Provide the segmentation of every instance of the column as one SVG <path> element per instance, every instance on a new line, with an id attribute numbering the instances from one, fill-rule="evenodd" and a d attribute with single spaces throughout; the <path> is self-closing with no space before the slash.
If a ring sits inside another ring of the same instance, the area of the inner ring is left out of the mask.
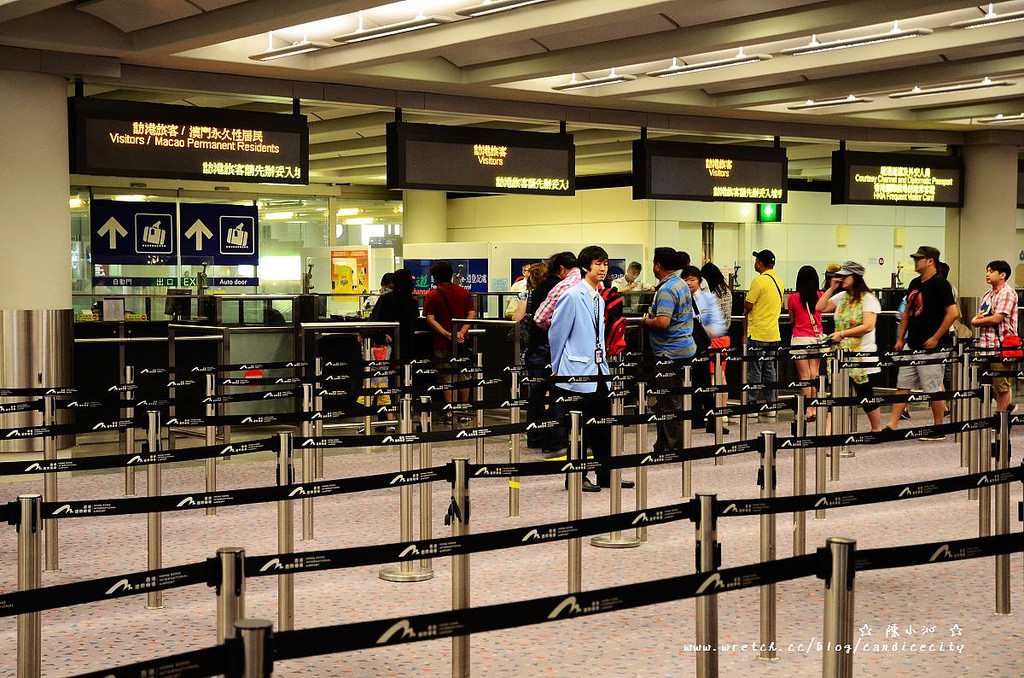
<path id="1" fill-rule="evenodd" d="M 953 281 L 958 287 L 960 296 L 980 298 L 988 288 L 984 278 L 985 266 L 992 260 L 1004 259 L 1009 262 L 1012 270 L 1018 265 L 1016 239 L 1017 146 L 1005 143 L 997 143 L 990 133 L 968 134 L 968 143 L 963 147 L 964 161 L 964 206 L 959 210 L 947 209 L 945 246 L 941 257 L 950 264 Z"/>
<path id="2" fill-rule="evenodd" d="M 407 244 L 414 243 L 435 243 L 448 241 L 447 226 L 447 194 L 441 191 L 404 190 L 403 232 L 403 242 Z"/>
<path id="3" fill-rule="evenodd" d="M 4 159 L 0 166 L 0 238 L 0 387 L 16 387 L 70 385 L 72 334 L 68 132 L 67 109 L 67 81 L 61 77 L 32 73 L 0 71 L 0 158 Z M 0 427 L 26 426 L 38 421 L 37 412 L 0 417 Z M 41 439 L 0 443 L 0 451 L 27 451 L 40 444 Z"/>

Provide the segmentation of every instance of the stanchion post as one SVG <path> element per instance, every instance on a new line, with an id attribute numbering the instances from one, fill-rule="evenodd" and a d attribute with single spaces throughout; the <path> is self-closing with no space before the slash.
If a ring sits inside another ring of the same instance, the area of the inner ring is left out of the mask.
<path id="1" fill-rule="evenodd" d="M 136 474 L 135 465 L 128 464 L 124 468 L 124 496 L 129 497 L 136 495 Z M 121 393 L 119 397 L 125 402 L 122 412 L 123 417 L 134 420 L 135 415 L 134 396 L 133 391 L 126 391 Z M 123 454 L 130 456 L 135 454 L 136 440 L 136 431 L 134 425 L 125 429 Z M 133 366 L 125 366 L 124 379 L 126 384 L 134 384 L 135 370 Z"/>
<path id="2" fill-rule="evenodd" d="M 848 351 L 839 347 L 836 360 L 839 366 L 838 372 L 839 382 L 836 389 L 842 397 L 847 398 L 853 395 L 849 375 L 849 370 L 844 366 L 849 360 Z M 848 406 L 837 407 L 837 416 L 840 421 L 838 432 L 844 434 L 855 432 L 856 407 Z M 841 457 L 856 457 L 855 450 L 848 445 L 840 445 L 839 452 Z M 839 472 L 837 464 L 835 480 L 839 480 Z"/>
<path id="3" fill-rule="evenodd" d="M 775 646 L 776 636 L 776 584 L 768 584 L 760 587 L 760 648 L 758 659 L 766 661 L 774 661 L 778 659 Z M 776 465 L 775 432 L 763 430 L 762 435 L 764 449 L 761 454 L 761 465 L 759 475 L 762 499 L 774 498 L 776 486 Z M 776 514 L 761 514 L 760 519 L 760 532 L 761 538 L 760 549 L 761 563 L 776 560 Z"/>
<path id="4" fill-rule="evenodd" d="M 984 537 L 992 535 L 992 490 L 990 486 L 978 487 L 979 499 L 978 505 L 979 513 L 979 537 Z M 979 474 L 992 470 L 993 452 L 990 428 L 986 427 L 977 432 L 979 440 L 978 469 Z M 980 406 L 980 414 L 982 418 L 991 418 L 993 409 L 991 384 L 983 384 Z"/>
<path id="5" fill-rule="evenodd" d="M 305 495 L 302 500 L 301 521 L 301 540 L 310 541 L 315 538 L 314 525 L 314 497 Z M 306 416 L 300 425 L 300 436 L 311 438 L 313 423 L 309 417 L 313 414 L 313 384 L 302 384 L 302 411 Z M 302 458 L 302 483 L 309 483 L 315 481 L 316 461 L 315 450 L 311 447 L 304 447 L 301 454 Z"/>
<path id="6" fill-rule="evenodd" d="M 315 376 L 317 380 L 315 384 L 314 411 L 319 412 L 323 412 L 323 396 L 321 395 L 323 387 L 321 380 L 323 373 L 323 361 L 321 357 L 315 357 Z M 315 479 L 324 479 L 324 449 L 317 447 L 315 453 L 315 459 L 314 463 L 315 467 Z M 324 424 L 322 417 L 316 421 L 314 426 L 315 436 L 322 437 Z"/>
<path id="7" fill-rule="evenodd" d="M 206 492 L 215 492 L 217 488 L 217 457 L 211 457 L 205 460 L 205 470 Z M 210 446 L 216 445 L 216 427 L 207 423 L 205 427 L 205 445 Z M 216 393 L 215 374 L 205 374 L 206 387 L 205 391 L 208 398 L 213 397 Z M 205 417 L 213 417 L 216 413 L 216 404 L 208 402 L 205 408 Z M 217 516 L 216 507 L 206 507 L 205 516 Z"/>
<path id="8" fill-rule="evenodd" d="M 273 674 L 273 655 L 271 643 L 272 635 L 272 624 L 269 620 L 257 619 L 243 619 L 235 623 L 235 635 L 241 639 L 243 656 L 243 678 L 270 678 Z"/>
<path id="9" fill-rule="evenodd" d="M 520 517 L 520 479 L 517 475 L 509 478 L 508 517 Z M 518 464 L 520 460 L 522 433 L 516 432 L 511 434 L 509 452 L 509 464 Z M 520 375 L 519 371 L 512 371 L 511 376 L 510 398 L 517 401 L 520 396 Z M 517 405 L 510 409 L 510 423 L 519 425 L 521 417 L 521 408 Z M 514 331 L 516 337 L 518 342 L 518 333 Z"/>
<path id="10" fill-rule="evenodd" d="M 235 637 L 235 622 L 245 617 L 245 574 L 244 569 L 245 549 L 238 547 L 225 547 L 217 549 L 217 558 L 220 568 L 220 578 L 216 588 L 217 604 L 217 642 L 222 645 L 227 639 Z"/>
<path id="11" fill-rule="evenodd" d="M 959 388 L 965 390 L 972 388 L 970 381 L 970 357 L 965 355 L 954 371 L 959 375 Z M 960 466 L 965 469 L 970 467 L 970 458 L 969 437 L 966 432 L 958 432 L 954 437 L 960 444 Z M 964 421 L 970 418 L 970 399 L 953 401 L 957 407 L 956 413 L 957 421 Z"/>
<path id="12" fill-rule="evenodd" d="M 844 391 L 842 380 L 842 372 L 840 368 L 844 353 L 843 349 L 836 349 L 832 365 L 832 391 L 833 397 L 839 397 Z M 837 483 L 840 479 L 840 466 L 841 446 L 833 445 L 829 449 L 830 471 L 830 480 Z M 831 409 L 832 434 L 839 434 L 843 432 L 843 420 L 841 407 L 836 406 Z"/>
<path id="13" fill-rule="evenodd" d="M 373 356 L 371 338 L 367 336 L 362 338 L 362 354 L 365 362 L 373 361 Z M 372 386 L 372 380 L 369 374 L 370 369 L 365 364 L 362 369 L 364 370 L 363 388 L 367 390 L 367 394 Z M 372 417 L 369 413 L 364 416 L 363 428 L 366 435 L 373 435 L 372 422 Z M 370 396 L 368 396 L 365 402 L 370 403 Z"/>
<path id="14" fill-rule="evenodd" d="M 975 431 L 968 431 L 965 435 L 967 442 L 968 464 L 968 473 L 973 474 L 979 472 L 981 454 L 979 433 Z M 976 364 L 969 364 L 970 388 L 974 390 L 980 388 L 979 372 Z M 979 418 L 981 410 L 979 398 L 971 398 L 968 405 L 969 411 L 968 417 L 973 420 Z M 969 488 L 968 493 L 969 500 L 978 500 L 978 488 Z"/>
<path id="15" fill-rule="evenodd" d="M 693 382 L 692 377 L 692 368 L 690 364 L 685 364 L 682 369 L 682 383 L 684 390 L 682 401 L 683 406 L 681 414 L 685 417 L 682 422 L 682 441 L 683 449 L 689 449 L 692 445 L 692 432 L 693 420 L 689 417 L 693 410 L 693 396 L 691 392 Z M 683 461 L 681 465 L 681 496 L 689 498 L 692 494 L 692 461 Z"/>
<path id="16" fill-rule="evenodd" d="M 468 483 L 469 477 L 469 458 L 456 458 L 452 460 L 454 465 L 452 500 L 457 508 L 452 518 L 452 537 L 457 538 L 469 534 L 469 519 L 470 503 Z M 457 610 L 470 608 L 470 554 L 452 556 L 452 609 Z M 470 674 L 470 635 L 453 636 L 452 643 L 452 678 L 468 678 Z"/>
<path id="17" fill-rule="evenodd" d="M 721 372 L 722 364 L 722 356 L 721 352 L 715 352 L 713 360 L 709 360 L 709 366 L 713 371 L 711 384 L 716 387 L 722 384 L 722 376 Z M 715 445 L 721 445 L 724 441 L 725 418 L 717 416 L 714 420 L 714 427 Z M 722 396 L 728 394 L 721 394 L 716 391 L 712 396 L 712 402 L 718 407 L 725 407 L 726 400 Z M 720 461 L 716 456 L 716 463 Z"/>
<path id="18" fill-rule="evenodd" d="M 636 511 L 642 511 L 647 508 L 647 466 L 636 467 L 635 473 Z M 647 453 L 648 428 L 646 423 L 638 423 L 635 430 L 637 453 Z M 637 413 L 641 415 L 646 414 L 647 403 L 646 382 L 638 382 Z M 635 536 L 641 542 L 648 542 L 647 526 L 638 526 L 635 530 Z"/>
<path id="19" fill-rule="evenodd" d="M 55 572 L 59 570 L 59 533 L 58 520 L 50 519 L 43 522 L 44 535 L 45 567 L 45 572 Z M 48 503 L 58 501 L 58 473 L 44 473 L 44 485 L 43 500 Z M 56 424 L 55 409 L 55 396 L 46 394 L 43 398 L 43 426 L 52 426 Z M 44 459 L 51 462 L 57 460 L 56 436 L 47 436 L 43 438 L 44 452 Z"/>
<path id="20" fill-rule="evenodd" d="M 815 493 L 820 495 L 826 492 L 827 469 L 826 464 L 826 449 L 816 445 L 814 449 L 815 467 Z M 828 420 L 831 410 L 830 406 L 823 407 L 819 405 L 816 407 L 815 436 L 820 437 L 826 433 Z M 820 374 L 818 380 L 818 397 L 830 397 L 827 386 L 827 376 Z M 824 508 L 815 509 L 814 520 L 824 520 L 827 516 Z"/>
<path id="21" fill-rule="evenodd" d="M 282 631 L 291 631 L 294 627 L 294 573 L 278 574 L 278 628 Z M 293 500 L 277 501 L 278 527 L 278 554 L 289 554 L 294 552 L 294 523 Z M 294 478 L 293 451 L 293 437 L 291 432 L 280 432 L 278 436 L 277 467 L 277 485 L 282 486 L 292 485 Z"/>
<path id="22" fill-rule="evenodd" d="M 476 426 L 479 428 L 484 426 L 484 410 L 478 406 L 484 399 L 484 388 L 478 385 L 474 390 L 474 399 L 476 406 Z M 475 440 L 476 458 L 476 464 L 485 464 L 485 438 L 479 437 Z M 476 378 L 481 382 L 483 378 L 483 357 L 482 353 L 476 352 L 476 366 L 479 370 L 474 373 Z"/>
<path id="23" fill-rule="evenodd" d="M 828 538 L 826 548 L 831 558 L 831 565 L 825 582 L 822 663 L 822 678 L 852 678 L 854 616 L 855 540 L 840 538 Z"/>
<path id="24" fill-rule="evenodd" d="M 147 570 L 161 569 L 162 565 L 162 513 L 158 511 L 147 513 Z M 160 450 L 160 440 L 161 420 L 159 411 L 147 411 L 147 444 L 149 452 L 153 454 Z M 147 497 L 153 497 L 162 496 L 162 464 L 149 464 L 146 469 L 147 479 Z M 147 592 L 146 609 L 163 609 L 161 590 Z"/>
<path id="25" fill-rule="evenodd" d="M 793 451 L 794 476 L 793 478 L 794 496 L 801 496 L 806 494 L 806 452 L 805 448 L 795 447 Z M 793 556 L 806 554 L 806 513 L 802 511 L 793 513 Z M 796 424 L 795 435 L 797 439 L 806 437 L 806 396 L 799 392 L 796 396 Z"/>
<path id="26" fill-rule="evenodd" d="M 641 541 L 632 535 L 624 537 L 620 529 L 605 535 L 598 535 L 591 538 L 591 545 L 601 548 L 629 548 L 638 547 Z M 621 469 L 613 468 L 610 473 L 609 490 L 609 515 L 615 515 L 622 512 L 621 491 Z M 611 445 L 610 456 L 614 458 L 623 455 L 624 439 L 624 431 L 622 425 L 613 425 L 611 429 Z M 624 403 L 621 395 L 616 395 L 611 401 L 611 415 L 616 416 L 622 415 L 624 411 Z M 621 369 L 615 368 L 612 372 L 621 373 Z"/>
<path id="27" fill-rule="evenodd" d="M 432 484 L 428 483 L 419 484 L 419 530 L 420 540 L 432 540 Z M 430 408 L 433 399 L 428 395 L 420 396 L 422 408 L 424 408 L 420 415 L 421 433 L 430 433 L 432 426 L 432 420 Z M 433 465 L 432 454 L 432 442 L 420 442 L 419 447 L 420 456 L 419 461 L 419 468 L 428 468 Z M 419 566 L 422 571 L 433 574 L 431 557 L 419 560 Z"/>
<path id="28" fill-rule="evenodd" d="M 749 365 L 746 359 L 748 355 L 748 346 L 745 339 L 742 344 L 742 354 L 744 359 L 741 363 L 741 386 L 748 384 Z M 748 423 L 749 415 L 745 414 L 739 415 L 740 425 L 740 440 L 748 440 Z M 740 395 L 740 403 L 741 407 L 747 405 L 749 401 L 748 391 L 741 388 Z"/>
<path id="29" fill-rule="evenodd" d="M 380 578 L 391 582 L 414 582 L 430 580 L 434 575 L 432 571 L 425 570 L 410 560 L 403 560 L 396 566 L 388 566 L 379 571 Z M 405 543 L 413 541 L 413 485 L 403 484 L 400 488 L 400 542 Z M 412 405 L 411 394 L 405 393 L 402 397 L 400 405 L 399 434 L 412 434 Z M 401 444 L 400 449 L 400 472 L 405 473 L 414 470 L 413 448 L 411 444 Z"/>
<path id="30" fill-rule="evenodd" d="M 698 648 L 696 667 L 697 678 L 718 678 L 718 621 L 717 594 L 697 596 L 696 601 L 696 641 Z M 716 494 L 696 494 L 699 511 L 696 524 L 696 540 L 697 572 L 708 573 L 717 570 L 719 565 L 717 535 Z"/>
<path id="31" fill-rule="evenodd" d="M 42 532 L 41 509 L 42 497 L 37 494 L 18 495 L 19 521 L 17 527 L 18 568 L 17 581 L 19 591 L 23 591 L 40 588 L 42 579 Z M 33 612 L 19 615 L 17 621 L 17 678 L 39 678 L 41 674 L 41 612 Z"/>
<path id="32" fill-rule="evenodd" d="M 1010 558 L 1009 553 L 995 556 L 995 615 L 1006 616 L 1011 614 Z M 1010 488 L 1008 483 L 999 483 L 995 490 L 995 534 L 999 535 L 1008 534 L 1010 530 Z M 996 465 L 997 470 L 1009 469 L 1010 455 L 1010 420 L 1009 411 L 998 410 L 999 424 Z"/>
<path id="33" fill-rule="evenodd" d="M 577 537 L 568 540 L 568 564 L 567 589 L 569 594 L 578 593 L 582 590 L 582 538 Z M 568 474 L 568 511 L 567 520 L 572 521 L 579 521 L 582 516 L 582 473 L 573 472 Z M 570 422 L 568 458 L 574 464 L 582 463 L 581 444 L 581 423 L 582 411 L 570 411 Z"/>

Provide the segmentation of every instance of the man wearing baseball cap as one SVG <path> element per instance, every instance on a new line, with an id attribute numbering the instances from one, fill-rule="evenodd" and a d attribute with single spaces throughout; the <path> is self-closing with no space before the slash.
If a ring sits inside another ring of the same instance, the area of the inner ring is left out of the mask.
<path id="1" fill-rule="evenodd" d="M 912 280 L 908 288 L 906 308 L 902 315 L 894 349 L 899 351 L 906 347 L 913 350 L 946 348 L 951 344 L 949 329 L 959 315 L 950 283 L 936 273 L 940 255 L 939 249 L 928 246 L 922 246 L 912 255 L 918 277 Z M 933 365 L 900 366 L 897 381 L 897 394 L 909 393 L 911 389 L 919 389 L 925 393 L 936 393 L 942 391 L 944 366 L 940 364 Z M 893 406 L 887 429 L 896 429 L 907 404 L 898 403 Z M 945 407 L 945 401 L 937 400 L 930 403 L 935 425 L 942 425 Z M 945 436 L 921 437 L 922 440 L 942 440 Z M 931 357 L 946 356 L 943 351 Z"/>
<path id="2" fill-rule="evenodd" d="M 771 250 L 764 249 L 753 252 L 755 269 L 759 274 L 752 282 L 745 298 L 746 325 L 745 336 L 750 354 L 761 353 L 777 349 L 781 342 L 779 319 L 784 302 L 783 286 L 774 272 L 775 256 Z M 777 382 L 776 365 L 773 360 L 763 362 L 751 362 L 748 367 L 748 383 L 753 384 Z M 765 389 L 765 398 L 768 403 L 774 403 L 777 399 L 776 391 Z M 752 391 L 753 403 L 757 400 L 757 391 Z"/>

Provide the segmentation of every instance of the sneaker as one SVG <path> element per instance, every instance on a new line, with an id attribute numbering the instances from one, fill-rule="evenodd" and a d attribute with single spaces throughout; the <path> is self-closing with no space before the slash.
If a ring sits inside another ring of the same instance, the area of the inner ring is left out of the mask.
<path id="1" fill-rule="evenodd" d="M 909 420 L 911 419 L 911 415 L 908 409 L 904 409 L 904 410 L 901 414 L 901 419 L 904 420 Z"/>

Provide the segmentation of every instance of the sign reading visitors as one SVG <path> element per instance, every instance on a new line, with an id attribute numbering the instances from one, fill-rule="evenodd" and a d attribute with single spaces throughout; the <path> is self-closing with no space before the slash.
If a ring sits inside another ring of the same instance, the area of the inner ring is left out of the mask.
<path id="1" fill-rule="evenodd" d="M 832 153 L 832 204 L 891 205 L 957 207 L 963 206 L 963 161 L 957 157 L 837 151 Z"/>
<path id="2" fill-rule="evenodd" d="M 453 127 L 395 122 L 387 125 L 387 187 L 391 189 L 417 189 L 480 193 L 516 193 L 542 195 L 572 195 L 575 191 L 575 152 L 572 135 L 461 127 Z"/>
<path id="3" fill-rule="evenodd" d="M 633 142 L 633 198 L 744 202 L 786 202 L 788 162 L 785 149 L 684 143 L 646 140 Z"/>
<path id="4" fill-rule="evenodd" d="M 242 265 L 258 266 L 258 223 L 257 208 L 253 205 L 146 202 L 132 202 L 93 200 L 90 205 L 92 264 L 128 264 L 175 265 L 179 255 L 183 264 Z M 176 221 L 180 212 L 182 229 Z"/>
<path id="5" fill-rule="evenodd" d="M 81 174 L 265 183 L 308 184 L 308 127 L 304 116 L 91 99 L 75 97 L 69 100 L 71 172 Z"/>

